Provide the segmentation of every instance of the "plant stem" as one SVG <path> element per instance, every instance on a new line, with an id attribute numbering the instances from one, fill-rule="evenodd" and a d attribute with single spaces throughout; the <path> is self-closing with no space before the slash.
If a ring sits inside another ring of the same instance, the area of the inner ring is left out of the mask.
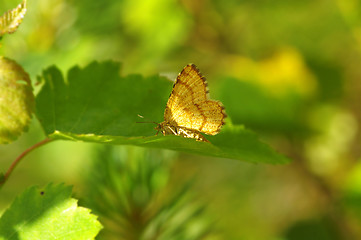
<path id="1" fill-rule="evenodd" d="M 39 142 L 27 149 L 17 157 L 13 163 L 11 165 L 4 176 L 3 179 L 0 180 L 0 186 L 2 186 L 7 180 L 10 176 L 12 172 L 20 161 L 29 153 L 33 150 L 39 147 L 40 146 L 44 145 L 49 142 L 53 141 L 53 139 L 47 138 Z"/>

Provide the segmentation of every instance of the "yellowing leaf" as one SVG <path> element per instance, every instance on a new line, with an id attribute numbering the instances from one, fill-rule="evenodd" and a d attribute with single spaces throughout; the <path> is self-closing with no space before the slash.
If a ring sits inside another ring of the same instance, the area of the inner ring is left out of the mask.
<path id="1" fill-rule="evenodd" d="M 0 56 L 0 143 L 8 143 L 16 139 L 27 128 L 31 118 L 31 115 L 34 109 L 34 96 L 32 91 L 31 82 L 28 75 L 21 66 L 14 61 Z"/>

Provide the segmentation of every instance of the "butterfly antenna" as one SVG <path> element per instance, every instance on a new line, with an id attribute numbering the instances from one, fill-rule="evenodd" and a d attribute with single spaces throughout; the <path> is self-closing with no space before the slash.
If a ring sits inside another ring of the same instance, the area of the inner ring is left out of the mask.
<path id="1" fill-rule="evenodd" d="M 153 121 L 145 121 L 143 122 L 135 122 L 138 123 L 152 123 L 158 125 L 158 123 Z"/>
<path id="2" fill-rule="evenodd" d="M 153 121 L 143 121 L 141 122 L 135 122 L 138 123 L 152 123 L 158 125 L 158 123 Z M 137 114 L 138 116 L 139 117 L 144 119 L 145 118 L 141 115 Z"/>

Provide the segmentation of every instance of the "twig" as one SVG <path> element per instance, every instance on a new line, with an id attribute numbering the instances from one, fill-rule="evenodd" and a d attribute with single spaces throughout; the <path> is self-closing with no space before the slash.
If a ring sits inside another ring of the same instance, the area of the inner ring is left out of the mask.
<path id="1" fill-rule="evenodd" d="M 13 163 L 11 165 L 4 176 L 3 179 L 0 180 L 0 186 L 4 184 L 10 176 L 12 172 L 20 161 L 29 153 L 33 150 L 39 147 L 40 146 L 44 145 L 49 142 L 53 141 L 53 139 L 47 138 L 39 142 L 27 149 L 17 157 Z"/>

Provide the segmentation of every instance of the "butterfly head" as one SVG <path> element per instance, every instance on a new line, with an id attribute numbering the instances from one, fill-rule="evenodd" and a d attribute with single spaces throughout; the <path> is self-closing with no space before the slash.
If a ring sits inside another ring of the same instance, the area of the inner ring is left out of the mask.
<path id="1" fill-rule="evenodd" d="M 154 123 L 157 125 L 154 129 L 157 131 L 156 135 L 158 135 L 160 131 L 164 136 L 164 131 L 166 123 L 164 122 L 160 122 L 162 123 Z"/>

